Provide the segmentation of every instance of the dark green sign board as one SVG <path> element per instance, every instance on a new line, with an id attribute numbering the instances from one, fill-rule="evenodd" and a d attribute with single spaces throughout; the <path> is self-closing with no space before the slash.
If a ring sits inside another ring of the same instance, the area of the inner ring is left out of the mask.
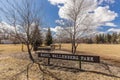
<path id="1" fill-rule="evenodd" d="M 79 61 L 90 62 L 99 63 L 100 61 L 100 57 L 99 56 L 95 56 L 83 55 L 79 55 L 65 54 L 51 53 L 38 53 L 38 57 L 51 58 L 56 59 L 69 60 Z"/>
<path id="2" fill-rule="evenodd" d="M 80 61 L 80 69 L 81 67 L 81 61 L 86 62 L 100 63 L 100 57 L 98 56 L 84 55 L 80 55 L 66 54 L 52 53 L 44 53 L 46 52 L 42 53 L 44 52 L 39 52 L 38 55 L 38 57 L 48 58 L 49 59 L 48 62 L 49 60 L 48 65 L 50 62 L 50 58 L 55 59 L 69 60 L 76 61 Z"/>

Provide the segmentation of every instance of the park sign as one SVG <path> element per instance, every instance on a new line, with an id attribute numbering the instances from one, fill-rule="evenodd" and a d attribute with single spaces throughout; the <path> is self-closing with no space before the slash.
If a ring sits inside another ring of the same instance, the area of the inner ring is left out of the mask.
<path id="1" fill-rule="evenodd" d="M 79 55 L 67 54 L 53 53 L 40 52 L 36 53 L 38 54 L 38 57 L 47 58 L 48 58 L 48 65 L 50 65 L 50 61 L 51 57 L 53 59 L 59 59 L 66 60 L 79 61 L 79 67 L 81 70 L 81 61 L 86 62 L 99 63 L 100 63 L 100 57 L 98 56 L 84 55 Z"/>
<path id="2" fill-rule="evenodd" d="M 82 55 L 79 55 L 67 54 L 51 53 L 47 53 L 43 52 L 45 53 L 41 52 L 43 53 L 39 52 L 38 55 L 38 57 L 50 58 L 57 59 L 68 60 L 79 61 L 88 62 L 99 63 L 100 61 L 100 57 L 98 56 Z"/>

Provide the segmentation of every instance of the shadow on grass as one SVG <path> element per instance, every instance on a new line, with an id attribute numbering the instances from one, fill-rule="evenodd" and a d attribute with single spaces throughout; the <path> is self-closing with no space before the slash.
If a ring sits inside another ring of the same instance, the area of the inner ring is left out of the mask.
<path id="1" fill-rule="evenodd" d="M 75 73 L 84 72 L 88 72 L 96 74 L 98 74 L 110 77 L 119 78 L 120 78 L 120 76 L 116 76 L 108 73 L 101 72 L 89 70 L 85 70 L 71 67 L 60 66 L 56 65 L 51 65 L 53 64 L 49 65 L 46 65 L 42 64 L 45 66 L 49 66 L 50 69 L 57 70 L 66 71 Z M 109 70 L 108 70 L 109 72 L 111 71 Z"/>
<path id="2" fill-rule="evenodd" d="M 57 70 L 69 72 L 78 73 L 82 73 L 87 72 L 91 73 L 98 74 L 110 77 L 116 78 L 120 78 L 120 76 L 117 76 L 107 73 L 97 71 L 87 70 L 80 69 L 71 67 L 60 66 L 56 65 L 51 65 L 53 64 L 49 65 L 42 64 L 40 65 L 46 66 L 53 70 Z M 14 80 L 12 79 L 16 80 L 17 77 L 21 74 L 26 72 L 28 70 L 26 69 L 12 76 L 9 80 Z M 58 80 L 63 80 L 61 79 L 55 79 Z M 55 78 L 57 78 L 56 75 Z M 102 64 L 103 64 L 103 63 L 102 62 Z M 106 64 L 105 63 L 105 65 L 106 65 Z M 28 64 L 28 66 L 29 66 L 29 65 Z M 108 69 L 109 69 L 109 68 L 108 67 Z M 53 75 L 53 74 L 52 73 L 52 75 Z M 29 80 L 29 79 L 28 78 L 28 80 Z"/>
<path id="3" fill-rule="evenodd" d="M 113 64 L 119 67 L 120 67 L 120 59 L 112 58 L 110 58 L 106 56 L 97 55 L 97 54 L 84 51 L 76 51 L 76 54 L 81 55 L 82 54 L 86 55 L 90 55 L 101 56 L 99 57 L 103 60 L 112 61 L 110 62 L 115 63 Z M 62 49 L 62 51 L 66 51 L 71 53 L 71 51 L 70 50 Z"/>
<path id="4" fill-rule="evenodd" d="M 0 50 L 0 52 L 3 52 L 5 50 Z"/>

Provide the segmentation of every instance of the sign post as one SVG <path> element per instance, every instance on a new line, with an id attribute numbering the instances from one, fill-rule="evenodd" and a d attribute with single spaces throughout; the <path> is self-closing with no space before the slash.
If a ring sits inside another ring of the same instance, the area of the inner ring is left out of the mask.
<path id="1" fill-rule="evenodd" d="M 79 67 L 81 71 L 81 59 L 79 62 Z"/>
<path id="2" fill-rule="evenodd" d="M 48 58 L 48 65 L 50 65 L 50 58 L 55 59 L 69 60 L 75 61 L 79 61 L 79 67 L 81 70 L 82 65 L 81 64 L 82 61 L 85 62 L 100 63 L 100 57 L 98 56 L 84 55 L 80 55 L 66 54 L 52 53 L 40 52 L 36 53 L 38 54 L 38 57 Z"/>
<path id="3" fill-rule="evenodd" d="M 50 65 L 50 58 L 48 58 L 48 65 Z"/>

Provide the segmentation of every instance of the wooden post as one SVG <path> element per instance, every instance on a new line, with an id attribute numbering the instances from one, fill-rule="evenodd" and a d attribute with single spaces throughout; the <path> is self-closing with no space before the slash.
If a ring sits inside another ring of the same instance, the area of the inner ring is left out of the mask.
<path id="1" fill-rule="evenodd" d="M 81 59 L 79 62 L 79 67 L 81 71 Z"/>
<path id="2" fill-rule="evenodd" d="M 24 44 L 22 42 L 22 46 L 21 50 L 23 53 L 24 49 L 23 51 Z"/>
<path id="3" fill-rule="evenodd" d="M 79 56 L 79 68 L 81 71 L 82 66 L 81 68 L 81 56 Z"/>
<path id="4" fill-rule="evenodd" d="M 48 58 L 48 65 L 50 65 L 50 58 Z"/>

